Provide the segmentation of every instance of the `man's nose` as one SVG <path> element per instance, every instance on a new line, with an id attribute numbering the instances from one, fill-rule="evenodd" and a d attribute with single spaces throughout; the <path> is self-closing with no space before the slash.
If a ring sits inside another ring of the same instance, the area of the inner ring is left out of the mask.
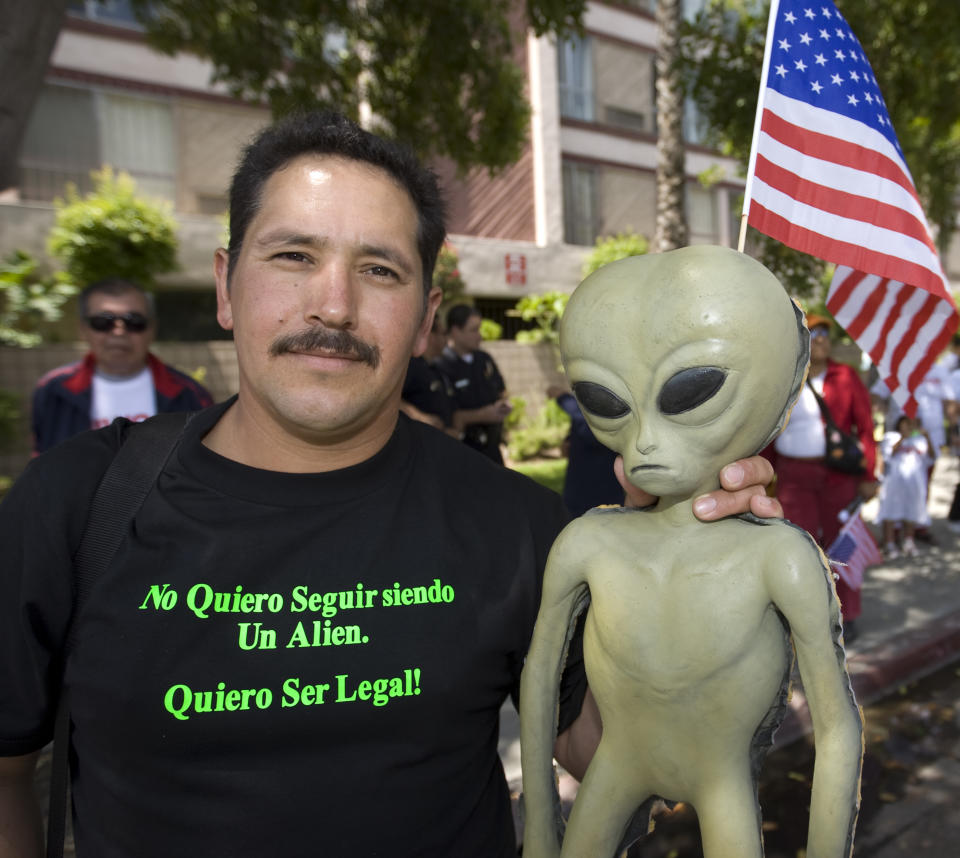
<path id="1" fill-rule="evenodd" d="M 331 260 L 304 283 L 303 318 L 310 324 L 320 323 L 327 327 L 337 329 L 350 329 L 356 326 L 357 318 L 357 285 L 347 264 L 337 260 Z"/>

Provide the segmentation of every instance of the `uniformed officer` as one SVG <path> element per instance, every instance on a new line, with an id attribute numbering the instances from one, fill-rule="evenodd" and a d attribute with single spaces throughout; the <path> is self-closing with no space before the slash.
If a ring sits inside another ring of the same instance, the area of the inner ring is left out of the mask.
<path id="1" fill-rule="evenodd" d="M 500 446 L 504 419 L 510 414 L 512 407 L 506 396 L 505 384 L 493 358 L 479 348 L 483 338 L 480 332 L 481 314 L 477 309 L 465 304 L 457 304 L 449 310 L 447 316 L 448 343 L 436 364 L 450 380 L 453 386 L 459 420 L 464 429 L 464 442 L 499 464 L 503 464 Z"/>
<path id="2" fill-rule="evenodd" d="M 401 410 L 411 418 L 427 423 L 462 440 L 464 433 L 459 423 L 453 386 L 447 376 L 435 365 L 446 344 L 446 338 L 439 318 L 435 316 L 423 356 L 411 357 L 402 391 Z"/>

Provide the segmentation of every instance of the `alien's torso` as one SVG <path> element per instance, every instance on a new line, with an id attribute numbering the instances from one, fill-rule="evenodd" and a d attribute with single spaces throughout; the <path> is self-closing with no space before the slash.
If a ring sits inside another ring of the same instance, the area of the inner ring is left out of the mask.
<path id="1" fill-rule="evenodd" d="M 769 529 L 738 520 L 665 528 L 655 513 L 609 510 L 577 520 L 578 542 L 590 550 L 578 552 L 581 571 L 592 595 L 583 644 L 589 683 L 603 716 L 604 736 L 621 744 L 623 754 L 641 753 L 647 766 L 667 780 L 656 785 L 664 796 L 682 798 L 669 789 L 673 771 L 683 781 L 696 770 L 703 770 L 703 745 L 746 751 L 756 728 L 778 698 L 786 678 L 790 652 L 785 630 L 764 583 L 764 567 L 773 561 L 765 549 Z M 665 772 L 654 760 L 664 748 Z"/>

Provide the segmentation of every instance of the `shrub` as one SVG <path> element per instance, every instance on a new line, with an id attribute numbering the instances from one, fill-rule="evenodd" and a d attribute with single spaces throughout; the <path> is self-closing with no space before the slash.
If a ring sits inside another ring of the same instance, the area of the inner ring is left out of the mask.
<path id="1" fill-rule="evenodd" d="M 517 316 L 527 322 L 534 322 L 536 327 L 530 330 L 518 331 L 516 338 L 517 342 L 558 344 L 559 335 L 559 323 L 569 298 L 569 294 L 555 291 L 545 293 L 528 295 L 519 299 L 513 310 L 508 311 L 511 316 Z"/>
<path id="2" fill-rule="evenodd" d="M 518 428 L 526 419 L 526 414 L 527 404 L 525 398 L 521 396 L 511 396 L 509 399 L 512 407 L 512 411 L 505 419 L 503 423 L 504 430 L 509 432 L 510 430 Z"/>
<path id="3" fill-rule="evenodd" d="M 443 296 L 442 305 L 451 305 L 458 302 L 466 289 L 466 285 L 459 271 L 459 257 L 454 247 L 445 241 L 439 253 L 434 270 L 432 281 L 433 286 L 441 289 Z"/>
<path id="4" fill-rule="evenodd" d="M 502 326 L 498 323 L 491 319 L 485 318 L 481 319 L 480 331 L 482 338 L 487 341 L 493 341 L 500 340 L 502 336 L 503 330 Z"/>
<path id="5" fill-rule="evenodd" d="M 18 424 L 21 414 L 21 397 L 16 393 L 8 390 L 0 389 L 0 449 L 9 449 L 18 438 Z"/>
<path id="6" fill-rule="evenodd" d="M 567 466 L 567 459 L 557 459 L 552 461 L 532 462 L 522 462 L 514 465 L 513 469 L 528 476 L 535 481 L 558 494 L 562 493 Z"/>
<path id="7" fill-rule="evenodd" d="M 66 282 L 62 274 L 42 275 L 37 262 L 31 255 L 16 249 L 0 263 L 0 344 L 25 348 L 37 346 L 43 341 L 47 326 L 61 318 L 63 305 L 76 291 L 75 287 Z"/>
<path id="8" fill-rule="evenodd" d="M 74 283 L 85 285 L 109 277 L 130 278 L 149 287 L 157 275 L 176 269 L 176 224 L 169 204 L 164 201 L 148 201 L 136 196 L 134 180 L 123 172 L 115 175 L 109 167 L 93 173 L 95 189 L 81 199 L 74 185 L 68 185 L 66 199 L 55 199 L 56 219 L 48 240 L 49 253 L 58 259 Z"/>
<path id="9" fill-rule="evenodd" d="M 21 399 L 19 395 L 11 391 L 0 389 L 0 449 L 6 450 L 11 448 L 20 436 Z M 0 499 L 4 496 L 11 486 L 13 482 L 12 478 L 6 475 L 0 475 Z"/>
<path id="10" fill-rule="evenodd" d="M 621 232 L 613 236 L 603 237 L 598 238 L 594 249 L 585 261 L 582 272 L 584 278 L 604 265 L 627 257 L 646 254 L 649 248 L 648 240 L 642 235 L 635 233 Z"/>
<path id="11" fill-rule="evenodd" d="M 543 451 L 560 447 L 569 432 L 570 426 L 570 418 L 552 398 L 540 410 L 532 420 L 524 415 L 516 426 L 508 432 L 507 445 L 509 457 L 514 463 L 539 456 Z"/>

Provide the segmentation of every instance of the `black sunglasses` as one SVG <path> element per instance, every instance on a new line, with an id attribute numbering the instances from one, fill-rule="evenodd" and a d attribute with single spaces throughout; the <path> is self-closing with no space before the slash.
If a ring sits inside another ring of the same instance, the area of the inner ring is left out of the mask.
<path id="1" fill-rule="evenodd" d="M 120 321 L 129 332 L 136 333 L 143 333 L 149 327 L 149 319 L 141 313 L 133 312 L 122 314 L 117 314 L 109 312 L 105 312 L 86 317 L 86 323 L 96 332 L 108 332 L 113 330 L 116 322 Z"/>

